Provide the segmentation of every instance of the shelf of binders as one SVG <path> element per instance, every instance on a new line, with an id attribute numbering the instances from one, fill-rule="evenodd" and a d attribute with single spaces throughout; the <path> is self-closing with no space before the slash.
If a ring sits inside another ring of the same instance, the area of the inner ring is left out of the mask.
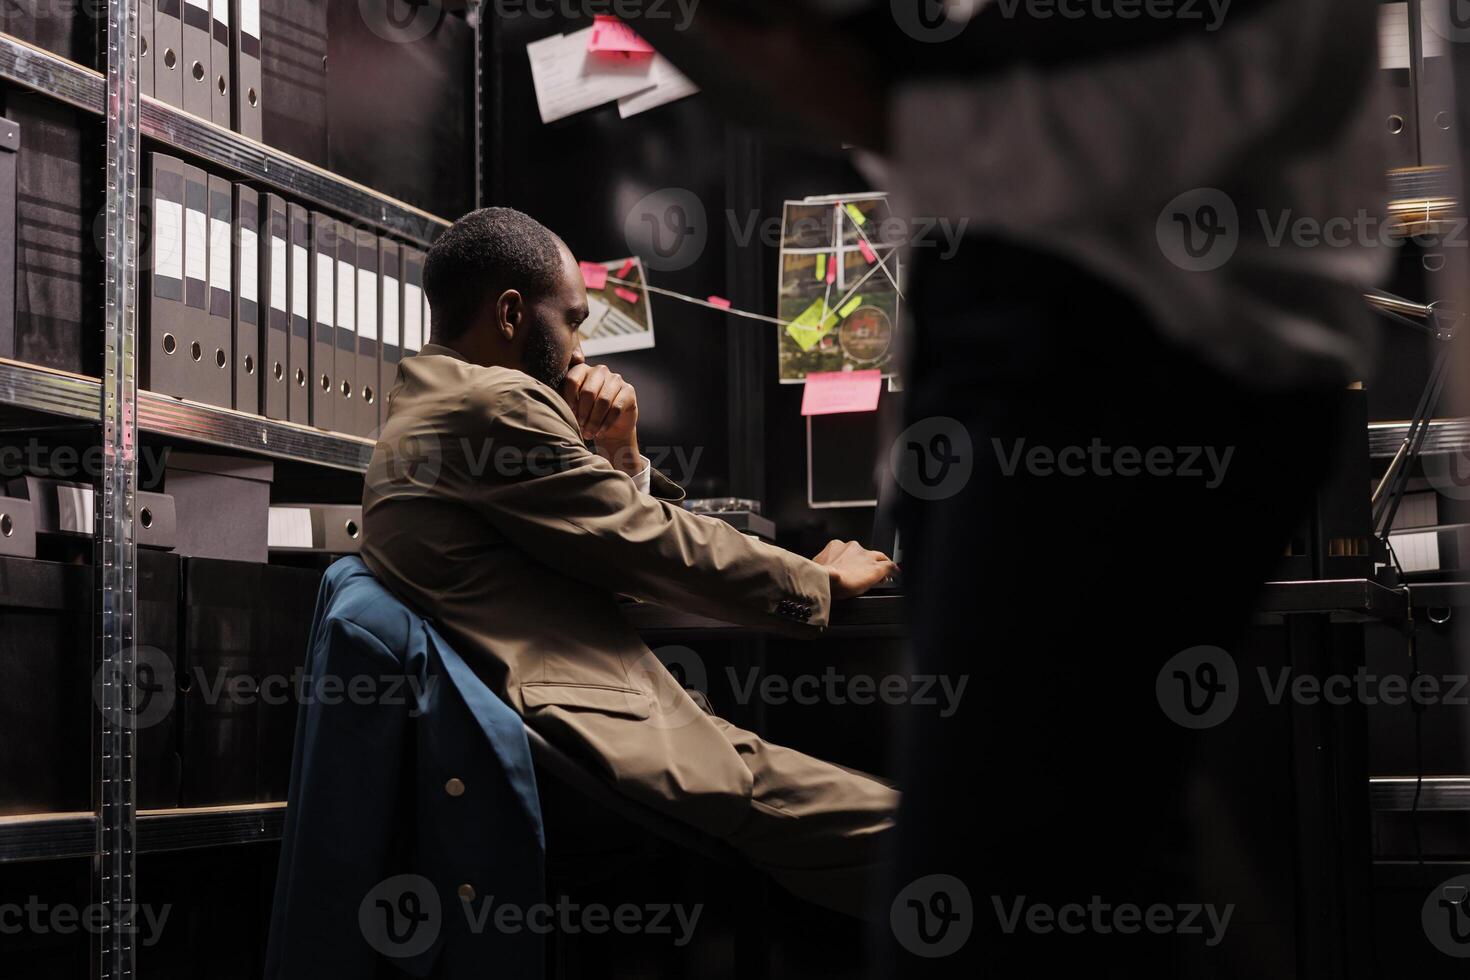
<path id="1" fill-rule="evenodd" d="M 292 197 L 303 199 L 417 244 L 428 245 L 439 232 L 450 225 L 448 221 L 219 126 L 149 97 L 140 99 L 141 134 L 170 147 L 212 162 L 241 178 L 259 182 Z M 0 32 L 0 77 L 99 116 L 105 113 L 105 78 L 102 74 Z"/>
<path id="2" fill-rule="evenodd" d="M 138 395 L 138 423 L 140 430 L 216 446 L 356 472 L 366 472 L 374 441 L 141 391 Z M 49 414 L 95 421 L 100 419 L 101 386 L 98 379 L 57 371 L 0 358 L 0 404 Z"/>
<path id="3" fill-rule="evenodd" d="M 144 853 L 278 841 L 282 836 L 287 805 L 283 802 L 200 808 L 187 808 L 137 812 L 137 851 Z M 89 811 L 0 817 L 0 865 L 24 861 L 93 857 L 96 844 L 96 817 Z"/>

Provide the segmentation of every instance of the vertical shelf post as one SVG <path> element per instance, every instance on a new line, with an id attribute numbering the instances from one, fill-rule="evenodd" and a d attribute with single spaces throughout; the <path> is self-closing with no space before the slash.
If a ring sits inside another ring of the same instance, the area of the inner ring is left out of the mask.
<path id="1" fill-rule="evenodd" d="M 135 974 L 135 949 L 131 926 L 135 901 L 134 863 L 136 826 L 133 712 L 135 683 L 134 671 L 135 549 L 133 530 L 137 386 L 135 372 L 135 343 L 139 153 L 138 0 L 109 0 L 107 8 L 105 232 L 105 312 L 100 414 L 103 470 L 94 508 L 96 665 L 93 695 L 96 703 L 94 774 L 97 838 L 94 859 L 96 901 L 108 913 L 94 943 L 97 974 L 104 980 L 132 980 Z"/>

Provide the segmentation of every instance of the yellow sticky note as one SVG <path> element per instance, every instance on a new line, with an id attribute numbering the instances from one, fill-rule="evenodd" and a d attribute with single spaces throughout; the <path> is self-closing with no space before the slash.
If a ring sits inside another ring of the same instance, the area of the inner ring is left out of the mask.
<path id="1" fill-rule="evenodd" d="M 814 277 L 817 281 L 825 280 L 826 276 L 827 255 L 824 251 L 817 256 L 816 265 L 816 273 Z"/>
<path id="2" fill-rule="evenodd" d="M 862 226 L 866 224 L 866 216 L 853 204 L 849 203 L 845 205 L 845 209 L 852 219 L 857 225 Z"/>
<path id="3" fill-rule="evenodd" d="M 855 295 L 852 299 L 843 306 L 838 312 L 839 317 L 845 318 L 849 316 L 862 305 L 863 299 L 862 295 Z"/>
<path id="4" fill-rule="evenodd" d="M 807 327 L 801 327 L 791 324 L 786 327 L 787 332 L 803 351 L 808 352 L 820 342 L 825 333 L 821 330 Z"/>
<path id="5" fill-rule="evenodd" d="M 828 307 L 824 298 L 815 301 L 786 327 L 787 332 L 805 351 L 809 351 L 836 323 L 839 318 L 838 312 Z"/>

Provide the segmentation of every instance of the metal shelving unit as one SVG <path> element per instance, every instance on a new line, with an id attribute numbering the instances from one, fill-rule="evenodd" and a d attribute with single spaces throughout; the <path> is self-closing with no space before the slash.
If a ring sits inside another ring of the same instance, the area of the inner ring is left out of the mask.
<path id="1" fill-rule="evenodd" d="M 139 434 L 145 433 L 355 473 L 366 472 L 374 441 L 137 390 L 137 358 L 140 165 L 144 141 L 197 158 L 215 172 L 255 183 L 395 238 L 426 247 L 450 221 L 141 94 L 139 82 L 139 0 L 110 0 L 106 5 L 106 65 L 101 72 L 0 33 L 0 78 L 106 121 L 105 262 L 102 377 L 89 377 L 0 358 L 0 405 L 37 420 L 73 419 L 98 426 L 104 467 L 94 525 L 95 624 L 94 669 L 100 678 L 93 727 L 93 811 L 0 817 L 0 865 L 59 859 L 90 859 L 94 874 L 93 900 L 113 909 L 109 924 L 127 921 L 121 911 L 135 900 L 134 869 L 137 854 L 280 840 L 285 822 L 285 802 L 138 812 L 135 794 L 135 733 L 129 723 L 135 656 L 134 619 L 137 580 L 133 520 Z M 106 980 L 129 980 L 137 974 L 132 935 L 109 927 L 93 938 L 93 972 Z M 468 15 L 475 34 L 477 112 L 480 92 L 481 4 L 473 0 Z M 475 199 L 483 186 L 483 143 L 475 126 Z"/>
<path id="2" fill-rule="evenodd" d="M 141 97 L 136 117 L 141 134 L 182 152 L 195 155 L 242 178 L 268 185 L 281 193 L 312 202 L 345 217 L 424 246 L 451 222 L 334 174 L 329 171 L 201 119 L 149 97 Z M 109 104 L 104 75 L 8 35 L 0 34 L 0 77 L 101 117 Z"/>
<path id="3" fill-rule="evenodd" d="M 285 823 L 286 803 L 273 803 L 136 812 L 136 853 L 152 853 L 280 840 Z M 0 865 L 25 861 L 87 858 L 94 855 L 97 820 L 92 812 L 41 814 L 0 818 Z"/>
<path id="4" fill-rule="evenodd" d="M 1440 455 L 1470 451 L 1470 418 L 1436 419 L 1430 424 L 1421 455 Z M 1375 423 L 1369 425 L 1370 455 L 1374 458 L 1392 458 L 1398 450 L 1408 432 L 1409 424 L 1405 422 Z"/>
<path id="5" fill-rule="evenodd" d="M 210 406 L 144 391 L 137 392 L 137 428 L 146 432 L 293 461 L 310 463 L 355 472 L 365 472 L 374 444 L 372 440 Z M 0 404 L 95 422 L 99 417 L 101 382 L 97 379 L 0 359 Z"/>

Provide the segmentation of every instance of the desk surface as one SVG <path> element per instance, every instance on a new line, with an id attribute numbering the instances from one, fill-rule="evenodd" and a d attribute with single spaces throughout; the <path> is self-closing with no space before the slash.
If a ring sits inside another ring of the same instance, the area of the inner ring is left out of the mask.
<path id="1" fill-rule="evenodd" d="M 1409 605 L 1406 595 L 1367 579 L 1342 579 L 1338 580 L 1273 582 L 1265 584 L 1256 614 L 1269 619 L 1296 614 L 1328 614 L 1350 618 L 1396 622 L 1404 619 Z M 835 602 L 827 636 L 905 636 L 904 603 L 902 595 L 876 595 Z M 715 633 L 725 635 L 759 634 L 761 630 L 727 624 L 679 610 L 647 604 L 630 603 L 624 606 L 625 616 L 643 634 Z"/>

